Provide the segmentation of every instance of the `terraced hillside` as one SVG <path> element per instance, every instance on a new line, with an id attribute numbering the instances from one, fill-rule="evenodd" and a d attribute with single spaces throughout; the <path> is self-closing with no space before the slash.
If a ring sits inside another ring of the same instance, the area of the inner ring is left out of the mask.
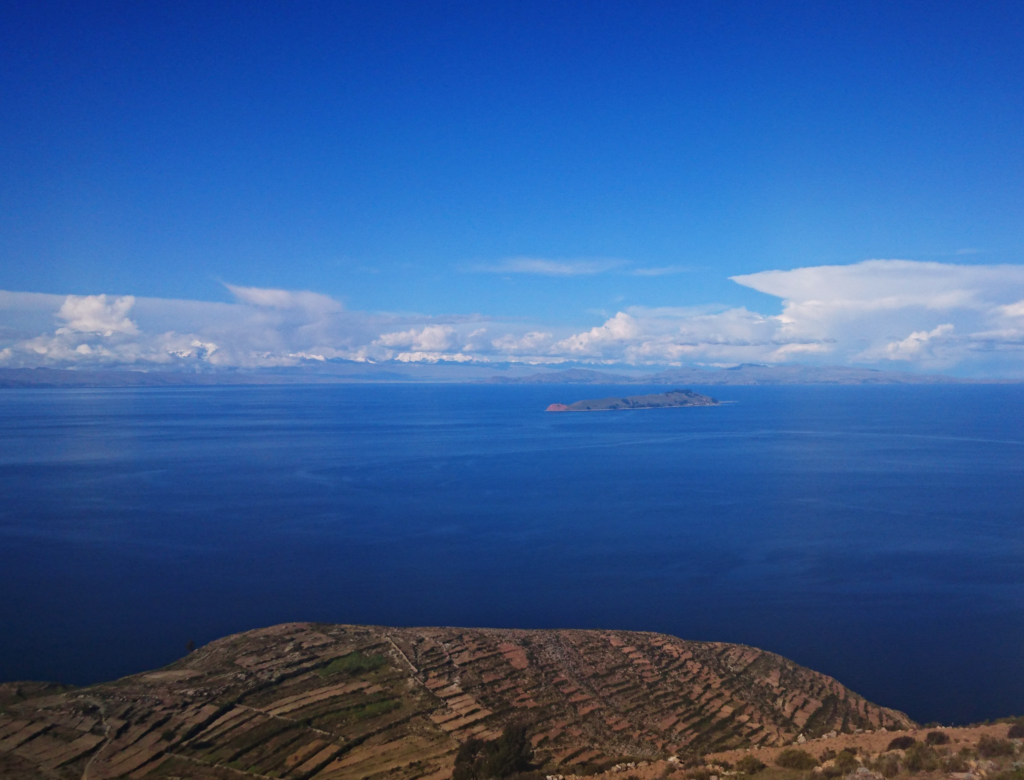
<path id="1" fill-rule="evenodd" d="M 0 776 L 7 778 L 226 778 L 246 776 L 327 780 L 376 777 L 444 779 L 449 776 L 458 745 L 470 738 L 493 739 L 510 723 L 526 723 L 538 760 L 553 772 L 564 774 L 626 758 L 652 759 L 754 746 L 781 745 L 831 732 L 903 728 L 913 725 L 904 714 L 871 704 L 828 677 L 761 650 L 737 645 L 684 641 L 667 635 L 612 631 L 537 631 L 437 628 L 408 629 L 342 625 L 288 624 L 232 636 L 209 644 L 167 668 L 84 689 L 67 691 L 31 685 L 0 685 Z"/>

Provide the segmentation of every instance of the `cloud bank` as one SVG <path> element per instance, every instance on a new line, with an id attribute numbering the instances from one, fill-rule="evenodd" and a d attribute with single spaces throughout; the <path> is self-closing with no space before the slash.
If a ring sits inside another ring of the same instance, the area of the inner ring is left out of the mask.
<path id="1" fill-rule="evenodd" d="M 733 277 L 736 283 L 779 298 L 781 313 L 764 314 L 739 307 L 626 308 L 578 332 L 552 323 L 500 321 L 483 315 L 420 316 L 348 311 L 332 297 L 309 291 L 277 290 L 227 285 L 235 301 L 220 303 L 108 295 L 64 296 L 0 291 L 0 367 L 123 367 L 198 370 L 292 366 L 334 360 L 369 362 L 490 362 L 626 364 L 639 366 L 794 362 L 869 365 L 980 375 L 1024 375 L 1024 265 L 962 265 L 896 260 L 871 260 L 851 265 L 775 270 Z M 589 271 L 574 268 L 547 271 L 565 276 Z"/>

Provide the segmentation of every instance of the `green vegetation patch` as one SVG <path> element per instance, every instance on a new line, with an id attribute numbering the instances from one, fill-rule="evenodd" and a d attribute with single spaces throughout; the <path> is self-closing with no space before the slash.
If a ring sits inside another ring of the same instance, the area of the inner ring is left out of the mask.
<path id="1" fill-rule="evenodd" d="M 943 763 L 944 770 L 951 773 L 961 773 L 968 772 L 970 768 L 968 760 L 963 755 L 952 755 L 944 758 Z"/>
<path id="2" fill-rule="evenodd" d="M 887 750 L 907 750 L 917 743 L 917 741 L 914 737 L 908 736 L 900 736 L 891 740 L 888 745 Z"/>
<path id="3" fill-rule="evenodd" d="M 818 777 L 817 773 L 810 775 L 804 771 L 796 771 L 775 766 L 769 766 L 756 775 L 757 780 L 807 780 Z M 720 780 L 722 780 L 722 774 L 719 775 Z"/>
<path id="4" fill-rule="evenodd" d="M 949 744 L 951 742 L 949 735 L 941 731 L 934 730 L 929 732 L 926 736 L 925 741 L 927 744 L 932 746 Z"/>
<path id="5" fill-rule="evenodd" d="M 819 737 L 828 730 L 828 726 L 832 720 L 837 718 L 839 714 L 839 699 L 835 694 L 830 694 L 823 699 L 822 704 L 810 717 L 804 726 L 803 731 L 810 737 Z"/>
<path id="6" fill-rule="evenodd" d="M 346 725 L 372 719 L 402 708 L 401 700 L 387 699 L 378 699 L 349 707 L 320 717 L 313 717 L 319 727 L 324 728 L 339 728 Z"/>
<path id="7" fill-rule="evenodd" d="M 887 753 L 878 757 L 872 765 L 873 770 L 887 779 L 895 777 L 899 774 L 900 768 L 899 758 L 898 754 L 892 753 Z"/>
<path id="8" fill-rule="evenodd" d="M 401 707 L 401 702 L 396 700 L 382 700 L 380 701 L 372 702 L 355 709 L 352 713 L 353 719 L 359 721 L 377 717 L 393 711 Z"/>
<path id="9" fill-rule="evenodd" d="M 1007 756 L 1013 756 L 1015 752 L 1015 747 L 1011 741 L 1004 739 L 998 739 L 984 734 L 979 740 L 977 748 L 980 755 L 985 758 L 993 758 Z"/>
<path id="10" fill-rule="evenodd" d="M 753 775 L 758 773 L 767 768 L 766 764 L 762 762 L 754 756 L 748 754 L 739 760 L 736 764 L 736 770 L 744 774 Z"/>
<path id="11" fill-rule="evenodd" d="M 834 767 L 840 771 L 844 775 L 853 773 L 860 767 L 860 763 L 853 752 L 847 749 L 840 751 L 834 760 Z"/>
<path id="12" fill-rule="evenodd" d="M 798 770 L 811 770 L 818 765 L 818 760 L 806 751 L 794 748 L 788 748 L 779 753 L 775 760 L 776 765 L 783 768 Z"/>
<path id="13" fill-rule="evenodd" d="M 904 768 L 911 772 L 926 771 L 934 771 L 942 768 L 942 762 L 941 758 L 935 749 L 925 744 L 917 743 L 909 748 L 906 752 L 903 762 Z"/>
<path id="14" fill-rule="evenodd" d="M 386 665 L 386 660 L 384 656 L 379 654 L 368 656 L 356 651 L 345 656 L 335 659 L 317 673 L 322 677 L 327 677 L 339 674 L 356 675 L 372 672 Z"/>
<path id="15" fill-rule="evenodd" d="M 518 774 L 529 772 L 532 768 L 533 755 L 525 726 L 513 725 L 506 728 L 497 740 L 486 742 L 473 738 L 462 744 L 457 754 L 453 771 L 452 780 L 483 780 L 487 778 L 508 778 Z"/>

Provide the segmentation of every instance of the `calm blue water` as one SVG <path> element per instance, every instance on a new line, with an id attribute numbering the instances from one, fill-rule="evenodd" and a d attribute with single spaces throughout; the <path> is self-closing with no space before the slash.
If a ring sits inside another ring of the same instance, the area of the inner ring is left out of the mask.
<path id="1" fill-rule="evenodd" d="M 832 675 L 877 702 L 903 709 L 920 721 L 962 722 L 1024 711 L 1024 388 L 1014 386 L 709 388 L 704 391 L 735 403 L 716 408 L 560 415 L 541 412 L 549 402 L 642 391 L 646 388 L 451 386 L 239 387 L 235 388 L 0 391 L 0 679 L 48 678 L 84 684 L 162 665 L 182 655 L 188 638 L 200 643 L 236 631 L 291 620 L 392 624 L 641 629 L 762 646 Z"/>

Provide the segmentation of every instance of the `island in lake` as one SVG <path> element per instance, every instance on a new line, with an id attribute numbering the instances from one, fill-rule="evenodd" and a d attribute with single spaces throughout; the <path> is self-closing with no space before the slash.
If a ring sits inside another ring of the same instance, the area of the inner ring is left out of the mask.
<path id="1" fill-rule="evenodd" d="M 720 405 L 716 399 L 687 390 L 673 390 L 666 393 L 584 400 L 567 405 L 558 403 L 550 404 L 546 410 L 550 412 L 581 411 L 604 411 L 638 409 L 646 409 Z"/>

